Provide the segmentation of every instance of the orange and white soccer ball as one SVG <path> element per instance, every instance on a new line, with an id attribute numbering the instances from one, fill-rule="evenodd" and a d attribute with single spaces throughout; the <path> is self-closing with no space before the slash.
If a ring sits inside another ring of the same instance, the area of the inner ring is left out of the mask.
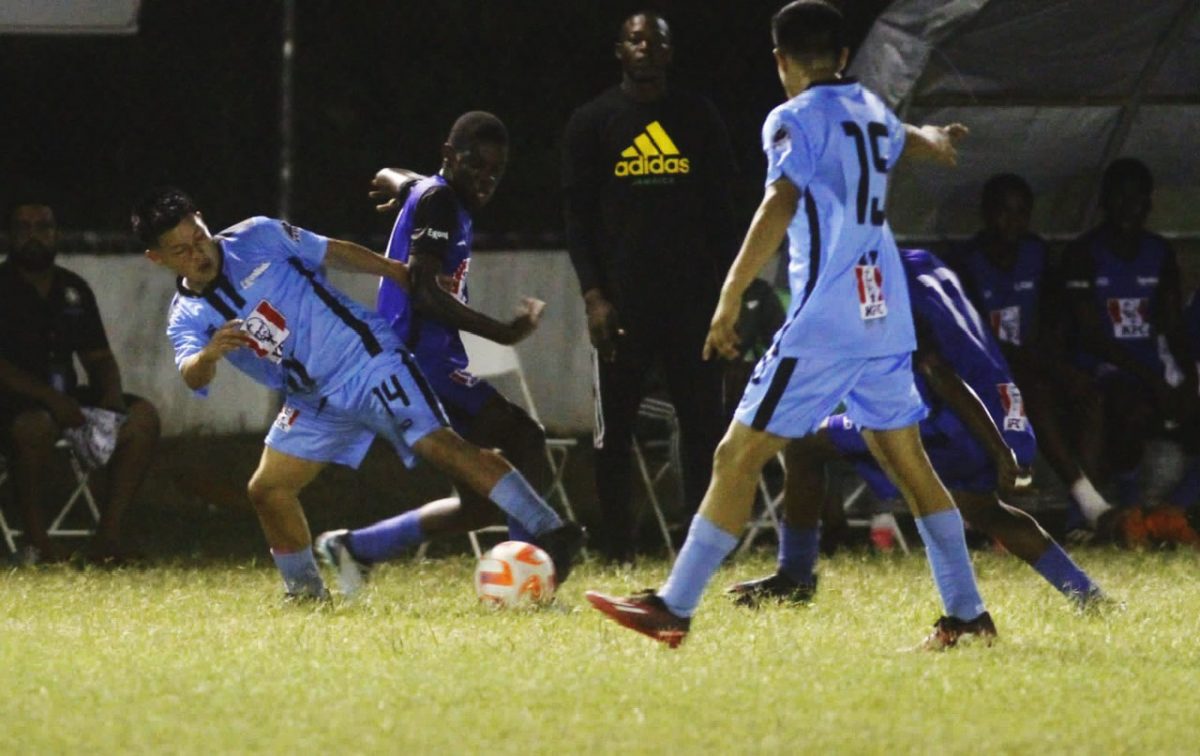
<path id="1" fill-rule="evenodd" d="M 546 552 L 534 545 L 518 541 L 505 541 L 495 546 L 479 560 L 475 573 L 475 588 L 480 601 L 499 607 L 531 606 L 550 602 L 554 596 L 557 582 L 553 564 Z"/>

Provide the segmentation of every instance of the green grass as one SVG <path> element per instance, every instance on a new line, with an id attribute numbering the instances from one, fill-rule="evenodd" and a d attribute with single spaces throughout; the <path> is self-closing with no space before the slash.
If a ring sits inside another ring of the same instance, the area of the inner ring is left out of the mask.
<path id="1" fill-rule="evenodd" d="M 0 575 L 0 733 L 4 752 L 365 752 L 408 753 L 735 752 L 1138 753 L 1195 752 L 1200 739 L 1200 597 L 1196 553 L 1133 554 L 1091 549 L 1076 556 L 1128 608 L 1099 616 L 1081 615 L 1014 558 L 980 553 L 975 564 L 1002 638 L 996 646 L 963 648 L 940 654 L 899 651 L 918 642 L 939 611 L 924 559 L 844 555 L 822 563 L 822 588 L 813 607 L 744 611 L 710 591 L 685 645 L 675 652 L 623 629 L 586 607 L 581 594 L 586 587 L 622 592 L 660 583 L 667 566 L 659 561 L 627 573 L 584 564 L 561 592 L 558 609 L 495 613 L 476 604 L 471 587 L 472 561 L 461 557 L 383 567 L 362 602 L 318 610 L 281 605 L 279 581 L 269 564 L 182 564 L 123 570 L 23 569 Z M 765 552 L 723 569 L 713 587 L 765 572 L 771 559 Z"/>

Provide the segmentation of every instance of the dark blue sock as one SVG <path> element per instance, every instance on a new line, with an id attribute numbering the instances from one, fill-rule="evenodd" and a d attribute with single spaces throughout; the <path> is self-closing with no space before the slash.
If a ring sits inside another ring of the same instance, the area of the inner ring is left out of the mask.
<path id="1" fill-rule="evenodd" d="M 534 535 L 524 528 L 518 520 L 511 516 L 506 516 L 506 520 L 508 529 L 508 536 L 509 540 L 530 543 Z"/>
<path id="2" fill-rule="evenodd" d="M 396 558 L 426 539 L 419 520 L 418 510 L 411 510 L 400 515 L 349 533 L 347 539 L 347 545 L 354 557 L 359 560 L 371 564 Z"/>
<path id="3" fill-rule="evenodd" d="M 946 614 L 962 620 L 972 620 L 985 611 L 984 603 L 979 593 L 965 540 L 961 515 L 957 509 L 950 509 L 921 517 L 916 518 L 915 522 L 926 547 L 926 553 L 936 585 L 941 596 Z"/>
<path id="4" fill-rule="evenodd" d="M 1040 558 L 1033 564 L 1033 568 L 1058 590 L 1069 597 L 1078 598 L 1085 598 L 1099 591 L 1099 587 L 1076 565 L 1062 548 L 1056 544 L 1052 544 Z"/>
<path id="5" fill-rule="evenodd" d="M 819 553 L 820 527 L 804 528 L 794 527 L 782 522 L 778 553 L 778 568 L 780 572 L 800 584 L 810 584 L 813 580 L 813 574 Z"/>
<path id="6" fill-rule="evenodd" d="M 539 535 L 549 530 L 559 527 L 563 524 L 561 518 L 534 490 L 520 473 L 513 469 L 497 482 L 488 496 L 495 503 L 509 516 L 520 523 L 528 533 Z"/>

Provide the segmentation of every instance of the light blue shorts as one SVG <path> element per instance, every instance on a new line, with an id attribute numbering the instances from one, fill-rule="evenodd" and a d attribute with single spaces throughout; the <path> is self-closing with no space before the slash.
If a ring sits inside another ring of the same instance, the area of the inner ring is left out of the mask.
<path id="1" fill-rule="evenodd" d="M 325 397 L 289 397 L 265 438 L 266 445 L 280 452 L 306 460 L 338 463 L 357 469 L 376 435 L 391 443 L 407 467 L 412 467 L 417 459 L 411 447 L 426 435 L 449 424 L 441 405 L 410 355 L 404 351 L 378 355 L 370 360 L 352 379 Z"/>
<path id="2" fill-rule="evenodd" d="M 800 438 L 811 433 L 844 402 L 846 415 L 859 427 L 874 430 L 891 430 L 906 427 L 922 420 L 928 411 L 914 382 L 910 353 L 874 358 L 802 358 L 782 356 L 768 352 L 758 363 L 736 411 L 735 420 L 758 430 L 788 438 Z"/>

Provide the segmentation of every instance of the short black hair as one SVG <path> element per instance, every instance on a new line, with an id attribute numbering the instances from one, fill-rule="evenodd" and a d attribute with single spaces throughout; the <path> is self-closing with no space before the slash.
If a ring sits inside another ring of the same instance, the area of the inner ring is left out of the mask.
<path id="1" fill-rule="evenodd" d="M 167 186 L 153 189 L 148 192 L 134 205 L 131 215 L 132 230 L 139 240 L 149 248 L 155 247 L 161 235 L 177 226 L 185 217 L 198 211 L 192 198 L 179 188 Z"/>
<path id="2" fill-rule="evenodd" d="M 11 228 L 16 212 L 19 208 L 27 206 L 40 207 L 48 207 L 54 214 L 54 207 L 53 203 L 43 196 L 35 194 L 23 194 L 8 203 L 7 210 L 5 217 L 5 223 Z M 57 215 L 55 212 L 55 219 L 57 223 Z"/>
<path id="3" fill-rule="evenodd" d="M 1111 191 L 1127 181 L 1136 182 L 1147 196 L 1152 195 L 1154 188 L 1154 180 L 1150 169 L 1140 160 L 1130 157 L 1124 157 L 1114 160 L 1106 169 L 1101 180 L 1101 197 L 1107 197 Z"/>
<path id="4" fill-rule="evenodd" d="M 981 209 L 986 212 L 1001 205 L 1008 194 L 1013 193 L 1020 195 L 1022 199 L 1032 207 L 1033 201 L 1033 192 L 1027 181 L 1019 175 L 1014 173 L 1002 173 L 991 176 L 986 182 L 983 187 L 981 199 Z"/>
<path id="5" fill-rule="evenodd" d="M 666 29 L 666 36 L 669 43 L 671 36 L 670 25 L 665 15 L 661 12 L 657 10 L 649 8 L 644 8 L 624 17 L 618 28 L 617 39 L 618 43 L 622 42 L 624 38 L 625 28 L 630 22 L 633 19 L 640 16 L 645 16 L 648 20 L 653 19 L 662 22 Z"/>
<path id="6" fill-rule="evenodd" d="M 496 116 L 486 111 L 470 111 L 460 116 L 454 123 L 447 138 L 447 143 L 456 150 L 465 150 L 481 142 L 504 146 L 508 144 L 508 133 L 504 123 Z"/>
<path id="7" fill-rule="evenodd" d="M 773 16 L 771 22 L 772 38 L 776 48 L 789 57 L 801 60 L 829 57 L 836 61 L 845 45 L 844 19 L 841 10 L 826 0 L 794 0 L 783 7 Z"/>

